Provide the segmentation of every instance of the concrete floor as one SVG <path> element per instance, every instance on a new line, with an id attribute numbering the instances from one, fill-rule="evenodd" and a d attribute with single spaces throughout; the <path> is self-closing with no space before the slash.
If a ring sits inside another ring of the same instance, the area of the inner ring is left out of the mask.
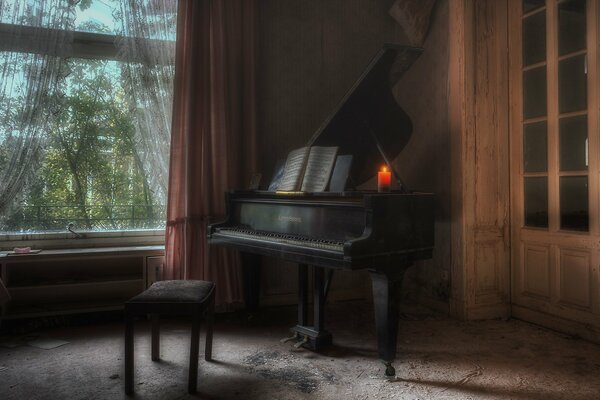
<path id="1" fill-rule="evenodd" d="M 136 337 L 136 399 L 509 399 L 558 400 L 600 399 L 600 346 L 517 321 L 460 322 L 414 307 L 404 308 L 401 321 L 398 358 L 395 365 L 398 375 L 394 380 L 383 379 L 383 368 L 376 358 L 373 316 L 369 304 L 352 302 L 329 305 L 327 310 L 329 329 L 333 334 L 334 346 L 326 352 L 319 354 L 278 342 L 294 322 L 295 308 L 288 307 L 265 309 L 248 322 L 243 314 L 220 315 L 215 328 L 214 363 L 200 362 L 199 393 L 193 397 L 186 393 L 189 335 L 188 324 L 172 319 L 164 324 L 161 353 L 163 360 L 157 363 L 150 362 L 148 323 L 140 322 Z M 0 347 L 0 399 L 114 399 L 127 398 L 123 393 L 123 350 L 122 325 L 117 322 L 96 323 L 85 326 L 49 329 L 37 332 L 38 336 L 66 340 L 68 344 L 49 350 L 24 345 L 12 348 Z M 25 340 L 14 336 L 10 340 Z"/>

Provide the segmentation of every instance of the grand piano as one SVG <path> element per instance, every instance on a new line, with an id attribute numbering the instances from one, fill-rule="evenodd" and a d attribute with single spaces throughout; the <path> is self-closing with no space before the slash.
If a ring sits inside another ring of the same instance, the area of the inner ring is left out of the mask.
<path id="1" fill-rule="evenodd" d="M 434 199 L 432 194 L 411 191 L 402 181 L 398 173 L 392 168 L 395 190 L 388 192 L 355 189 L 372 178 L 382 164 L 392 167 L 391 161 L 402 151 L 412 134 L 412 121 L 396 102 L 392 92 L 393 86 L 421 53 L 423 49 L 394 45 L 385 45 L 370 62 L 361 76 L 309 141 L 308 146 L 339 146 L 338 154 L 353 155 L 347 186 L 343 192 L 295 193 L 281 193 L 265 191 L 234 191 L 226 194 L 227 216 L 225 221 L 211 225 L 208 230 L 208 243 L 213 246 L 226 246 L 240 251 L 244 270 L 245 299 L 247 308 L 254 311 L 258 306 L 261 260 L 263 256 L 277 257 L 298 264 L 299 281 L 298 300 L 298 324 L 290 330 L 297 346 L 303 346 L 317 351 L 331 344 L 333 335 L 325 329 L 324 305 L 334 270 L 368 270 L 371 275 L 376 324 L 378 355 L 385 365 L 385 375 L 395 376 L 393 364 L 396 355 L 398 326 L 398 297 L 404 272 L 417 260 L 431 258 L 434 241 Z M 308 286 L 309 268 L 313 268 L 313 317 L 310 323 L 308 316 Z"/>

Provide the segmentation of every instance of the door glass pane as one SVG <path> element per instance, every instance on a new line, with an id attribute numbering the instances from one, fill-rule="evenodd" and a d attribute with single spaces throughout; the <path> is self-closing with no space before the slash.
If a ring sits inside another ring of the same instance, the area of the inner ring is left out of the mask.
<path id="1" fill-rule="evenodd" d="M 559 42 L 559 54 L 564 55 L 576 51 L 586 49 L 586 31 L 585 0 L 569 0 L 558 4 L 558 8 L 559 30 L 558 34 Z"/>
<path id="2" fill-rule="evenodd" d="M 559 128 L 560 141 L 559 145 L 560 171 L 577 171 L 586 170 L 588 166 L 588 152 L 587 129 L 587 116 L 583 115 L 581 116 L 569 117 L 560 119 Z"/>
<path id="3" fill-rule="evenodd" d="M 523 114 L 525 119 L 542 116 L 546 116 L 546 66 L 532 69 L 524 72 L 523 75 Z"/>
<path id="4" fill-rule="evenodd" d="M 548 188 L 547 177 L 525 177 L 524 181 L 525 225 L 533 227 L 548 227 Z"/>
<path id="5" fill-rule="evenodd" d="M 563 113 L 584 110 L 587 108 L 587 101 L 586 78 L 587 74 L 586 65 L 586 55 L 584 54 L 578 56 L 572 57 L 559 61 L 559 112 Z"/>
<path id="6" fill-rule="evenodd" d="M 545 4 L 545 0 L 523 0 L 523 12 L 525 13 L 537 8 L 541 7 Z"/>
<path id="7" fill-rule="evenodd" d="M 546 15 L 545 10 L 532 15 L 523 19 L 523 65 L 525 66 L 544 61 L 546 58 Z"/>
<path id="8" fill-rule="evenodd" d="M 547 172 L 547 124 L 544 120 L 543 122 L 533 123 L 524 125 L 523 136 L 523 162 L 525 172 Z"/>
<path id="9" fill-rule="evenodd" d="M 588 197 L 588 181 L 587 176 L 564 176 L 560 178 L 560 211 L 561 229 L 587 231 L 589 226 Z"/>

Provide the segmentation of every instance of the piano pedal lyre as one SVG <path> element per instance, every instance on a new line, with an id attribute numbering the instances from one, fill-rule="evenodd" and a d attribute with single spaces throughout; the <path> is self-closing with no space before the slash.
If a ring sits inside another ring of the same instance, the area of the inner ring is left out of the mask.
<path id="1" fill-rule="evenodd" d="M 299 335 L 297 332 L 294 332 L 293 336 L 284 338 L 279 341 L 282 343 L 286 343 L 286 342 L 298 339 Z"/>
<path id="2" fill-rule="evenodd" d="M 298 349 L 304 345 L 305 344 L 309 342 L 309 337 L 306 335 L 304 335 L 303 339 L 295 344 L 294 345 L 295 348 Z"/>

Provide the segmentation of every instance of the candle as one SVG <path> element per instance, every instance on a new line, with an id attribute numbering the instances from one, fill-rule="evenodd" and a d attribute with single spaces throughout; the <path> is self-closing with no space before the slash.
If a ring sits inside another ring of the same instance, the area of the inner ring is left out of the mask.
<path id="1" fill-rule="evenodd" d="M 378 172 L 378 192 L 385 192 L 390 191 L 391 181 L 391 172 L 389 171 L 388 170 L 387 166 L 383 166 L 381 170 L 381 171 Z"/>

